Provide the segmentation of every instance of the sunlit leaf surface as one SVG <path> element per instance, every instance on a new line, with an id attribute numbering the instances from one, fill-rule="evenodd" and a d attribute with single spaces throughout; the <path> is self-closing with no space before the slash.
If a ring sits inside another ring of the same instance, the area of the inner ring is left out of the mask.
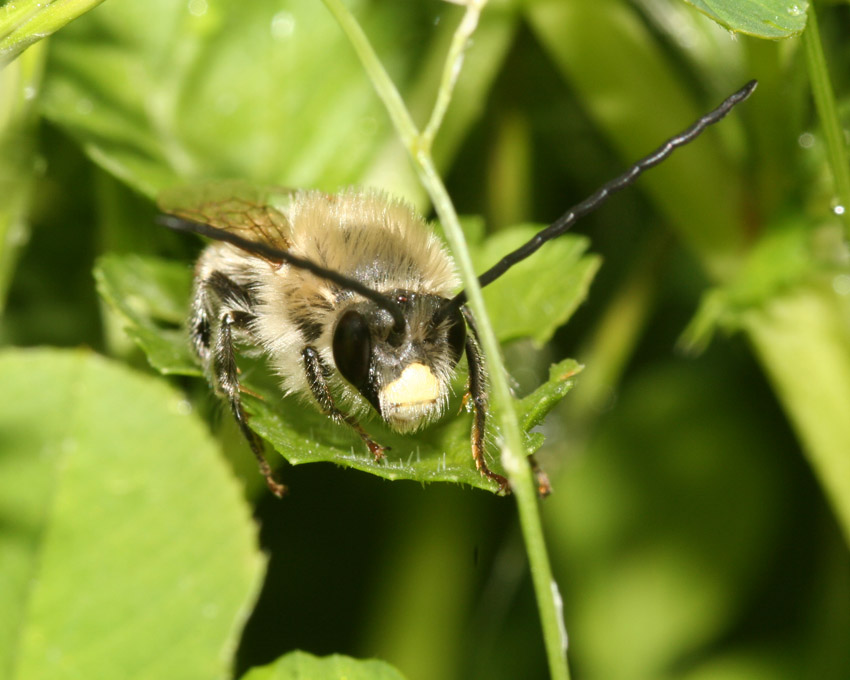
<path id="1" fill-rule="evenodd" d="M 377 660 L 360 660 L 338 655 L 323 657 L 317 657 L 305 652 L 293 652 L 282 657 L 273 663 L 265 666 L 252 669 L 243 676 L 243 680 L 333 680 L 404 680 L 402 675 L 387 663 Z"/>
<path id="2" fill-rule="evenodd" d="M 52 66 L 41 105 L 46 117 L 71 134 L 97 163 L 149 197 L 186 180 L 238 177 L 293 186 L 334 190 L 351 183 L 369 183 L 422 203 L 423 193 L 383 109 L 343 33 L 322 3 L 293 0 L 256 0 L 248 4 L 222 1 L 174 3 L 169 0 L 124 0 L 104 5 L 62 31 L 52 45 Z M 430 109 L 446 40 L 462 10 L 448 3 L 409 3 L 361 2 L 357 14 L 417 116 Z M 437 141 L 436 155 L 441 166 L 449 161 L 479 113 L 508 46 L 517 20 L 514 12 L 488 12 L 476 32 L 477 50 L 468 57 L 446 125 Z"/>
<path id="3" fill-rule="evenodd" d="M 790 37 L 803 31 L 806 24 L 806 14 L 809 4 L 808 0 L 684 0 L 730 30 L 759 37 L 773 39 Z"/>
<path id="4" fill-rule="evenodd" d="M 162 381 L 138 373 L 86 351 L 40 350 L 5 350 L 0 356 L 4 387 L 0 399 L 0 565 L 0 676 L 14 680 L 82 678 L 201 679 L 224 677 L 244 619 L 260 584 L 264 561 L 256 546 L 256 532 L 237 482 L 187 401 Z"/>

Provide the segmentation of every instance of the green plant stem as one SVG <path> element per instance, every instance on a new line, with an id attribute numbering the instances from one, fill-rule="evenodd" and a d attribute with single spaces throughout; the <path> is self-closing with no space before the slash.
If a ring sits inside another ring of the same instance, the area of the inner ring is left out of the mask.
<path id="1" fill-rule="evenodd" d="M 560 598 L 553 578 L 543 535 L 534 479 L 524 453 L 518 420 L 514 409 L 498 342 L 486 312 L 481 290 L 456 212 L 430 154 L 430 140 L 420 135 L 397 90 L 375 54 L 367 38 L 355 20 L 339 0 L 323 0 L 348 37 L 371 79 L 413 161 L 419 176 L 431 198 L 452 250 L 467 292 L 469 304 L 476 316 L 478 329 L 490 372 L 491 394 L 497 407 L 502 443 L 502 462 L 508 475 L 516 499 L 540 615 L 551 677 L 557 680 L 567 680 L 569 676 L 566 654 L 566 640 Z M 452 88 L 459 72 L 463 48 L 477 20 L 477 14 L 484 5 L 483 0 L 471 0 L 466 17 L 475 12 L 475 22 L 462 21 L 460 30 L 463 40 L 454 39 L 450 51 L 441 88 Z M 437 95 L 437 103 L 429 123 L 429 135 L 435 135 L 450 95 L 444 92 Z"/>
<path id="2" fill-rule="evenodd" d="M 819 31 L 814 2 L 809 10 L 807 27 L 802 37 L 812 92 L 826 143 L 829 162 L 833 175 L 838 204 L 844 209 L 839 214 L 845 229 L 845 239 L 850 240 L 850 161 L 847 154 L 847 148 L 838 116 L 833 88 L 831 84 Z"/>
<path id="3" fill-rule="evenodd" d="M 498 418 L 501 429 L 501 459 L 507 473 L 516 500 L 544 635 L 551 677 L 558 680 L 565 680 L 570 677 L 566 659 L 566 638 L 560 600 L 552 573 L 544 538 L 534 477 L 524 453 L 518 420 L 515 412 L 497 339 L 487 316 L 482 295 L 454 208 L 430 156 L 421 155 L 418 169 L 446 233 L 465 283 L 470 306 L 476 317 L 479 333 L 489 367 L 491 393 L 499 407 Z"/>
<path id="4" fill-rule="evenodd" d="M 463 55 L 471 37 L 478 25 L 481 11 L 486 4 L 487 0 L 468 0 L 465 13 L 458 27 L 454 33 L 444 65 L 441 82 L 430 118 L 421 135 L 424 147 L 430 151 L 434 139 L 441 125 L 450 102 L 463 62 Z"/>

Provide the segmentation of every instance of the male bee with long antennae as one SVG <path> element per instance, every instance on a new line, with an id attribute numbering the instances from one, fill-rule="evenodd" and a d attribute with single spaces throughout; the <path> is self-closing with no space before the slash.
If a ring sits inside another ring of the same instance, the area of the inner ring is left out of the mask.
<path id="1" fill-rule="evenodd" d="M 474 413 L 470 447 L 476 468 L 508 494 L 508 479 L 490 469 L 485 457 L 484 438 L 488 406 L 486 369 L 465 292 L 454 293 L 458 286 L 452 259 L 421 218 L 406 205 L 376 192 L 350 190 L 332 195 L 314 191 L 288 192 L 289 205 L 283 210 L 235 196 L 223 201 L 201 200 L 182 206 L 179 194 L 165 193 L 160 201 L 161 223 L 172 229 L 197 233 L 217 241 L 205 249 L 197 262 L 189 328 L 192 346 L 216 392 L 226 398 L 272 492 L 281 497 L 286 488 L 274 479 L 258 436 L 250 427 L 241 401 L 235 345 L 253 347 L 268 357 L 286 392 L 305 395 L 337 423 L 352 428 L 377 459 L 386 451 L 362 427 L 357 419 L 372 408 L 394 431 L 413 432 L 439 418 L 446 410 L 451 382 L 461 356 L 466 355 L 469 375 L 468 388 Z M 752 93 L 757 84 L 753 80 L 717 107 L 595 192 L 479 277 L 480 286 L 486 286 L 587 214 L 718 121 Z"/>

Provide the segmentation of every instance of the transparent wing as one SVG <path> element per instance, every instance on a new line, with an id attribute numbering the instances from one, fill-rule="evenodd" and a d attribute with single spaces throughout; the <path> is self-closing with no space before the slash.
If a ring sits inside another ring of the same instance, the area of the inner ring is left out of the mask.
<path id="1" fill-rule="evenodd" d="M 277 206 L 285 205 L 295 190 L 279 187 L 260 187 L 238 179 L 176 187 L 163 191 L 158 198 L 158 206 L 163 212 L 180 218 L 207 225 L 235 234 L 245 239 L 286 251 L 290 245 L 290 227 L 286 216 Z"/>

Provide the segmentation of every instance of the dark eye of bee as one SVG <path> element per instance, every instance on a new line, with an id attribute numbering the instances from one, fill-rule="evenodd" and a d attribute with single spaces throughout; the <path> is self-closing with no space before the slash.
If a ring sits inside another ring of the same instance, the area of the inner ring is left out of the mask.
<path id="1" fill-rule="evenodd" d="M 447 340 L 453 358 L 454 364 L 458 362 L 463 353 L 466 339 L 466 324 L 460 309 L 455 308 L 448 320 L 450 324 Z"/>
<path id="2" fill-rule="evenodd" d="M 332 348 L 335 363 L 342 376 L 362 393 L 368 392 L 370 361 L 372 346 L 370 330 L 367 322 L 363 315 L 356 311 L 350 310 L 342 315 L 334 332 Z"/>

